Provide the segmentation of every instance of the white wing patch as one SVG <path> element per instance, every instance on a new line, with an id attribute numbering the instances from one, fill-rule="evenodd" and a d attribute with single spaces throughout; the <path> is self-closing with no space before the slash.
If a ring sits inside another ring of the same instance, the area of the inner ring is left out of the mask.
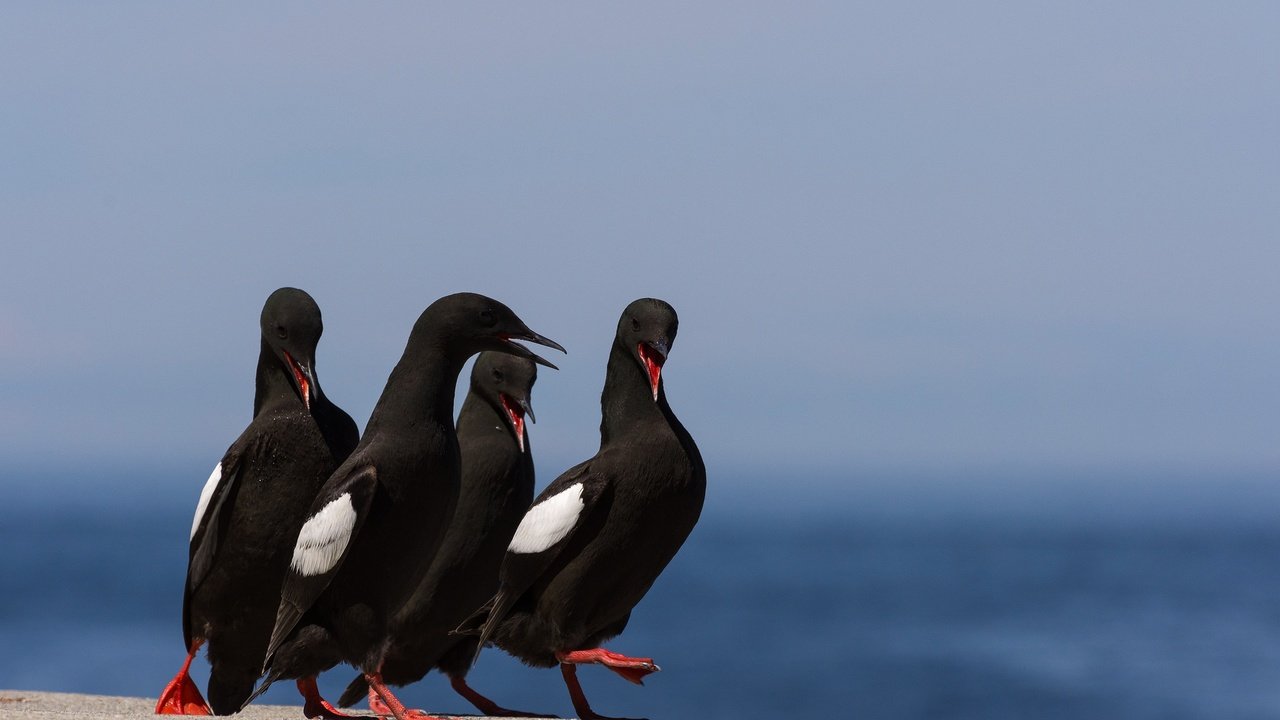
<path id="1" fill-rule="evenodd" d="M 575 525 L 584 506 L 582 498 L 583 484 L 577 483 L 535 506 L 528 511 L 520 523 L 508 548 L 509 552 L 524 554 L 542 552 L 566 537 Z"/>
<path id="2" fill-rule="evenodd" d="M 357 518 L 350 493 L 344 493 L 326 505 L 303 525 L 294 548 L 291 564 L 292 569 L 304 576 L 320 575 L 332 569 L 347 547 Z"/>
<path id="3" fill-rule="evenodd" d="M 198 527 L 207 508 L 209 502 L 213 493 L 221 479 L 221 473 L 222 469 L 221 462 L 219 462 L 206 482 L 200 494 L 196 508 L 191 530 L 190 539 L 193 539 Z"/>

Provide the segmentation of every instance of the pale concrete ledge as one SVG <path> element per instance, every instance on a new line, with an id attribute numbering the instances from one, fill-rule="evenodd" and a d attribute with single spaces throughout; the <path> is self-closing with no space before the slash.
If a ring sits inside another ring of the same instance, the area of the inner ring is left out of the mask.
<path id="1" fill-rule="evenodd" d="M 156 699 L 63 693 L 4 690 L 0 692 L 0 719 L 48 720 L 72 718 L 92 718 L 96 720 L 120 719 L 137 720 L 156 720 L 154 713 Z M 301 706 L 286 706 L 256 705 L 235 716 L 247 720 L 302 720 Z"/>
<path id="2" fill-rule="evenodd" d="M 70 717 L 88 720 L 158 720 L 154 713 L 156 698 L 145 698 L 8 690 L 0 690 L 0 720 L 65 720 Z M 238 720 L 303 720 L 301 705 L 252 705 L 234 717 Z M 482 716 L 466 715 L 462 716 L 439 716 L 473 718 Z M 354 708 L 349 712 L 360 713 L 360 709 Z"/>

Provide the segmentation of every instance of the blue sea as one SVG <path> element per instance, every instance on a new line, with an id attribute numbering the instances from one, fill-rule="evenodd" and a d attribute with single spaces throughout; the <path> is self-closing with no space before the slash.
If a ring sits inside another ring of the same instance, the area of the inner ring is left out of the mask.
<path id="1" fill-rule="evenodd" d="M 762 718 L 793 717 L 1051 719 L 1125 718 L 1242 720 L 1280 717 L 1280 519 L 1268 510 L 1198 512 L 1192 495 L 1176 513 L 1129 498 L 1119 512 L 1101 495 L 1074 505 L 1053 500 L 1015 507 L 977 501 L 953 511 L 904 490 L 898 503 L 892 486 L 864 503 L 842 498 L 789 508 L 761 490 L 752 498 L 717 501 L 714 486 L 707 511 L 688 543 L 634 614 L 628 631 L 610 645 L 620 652 L 654 657 L 664 670 L 637 688 L 601 668 L 584 667 L 579 675 L 596 710 L 608 714 L 656 718 Z M 176 491 L 163 478 L 135 479 L 124 475 L 96 478 L 90 489 L 68 477 L 5 483 L 0 518 L 0 688 L 155 696 L 182 661 L 180 609 L 190 513 L 201 477 Z M 496 650 L 487 650 L 471 677 L 472 685 L 510 707 L 568 716 L 573 712 L 558 671 L 525 668 Z M 435 711 L 474 712 L 435 675 L 402 693 L 407 703 Z M 353 672 L 339 667 L 322 678 L 322 689 L 335 696 Z M 296 703 L 296 692 L 287 682 L 271 690 L 265 702 Z"/>

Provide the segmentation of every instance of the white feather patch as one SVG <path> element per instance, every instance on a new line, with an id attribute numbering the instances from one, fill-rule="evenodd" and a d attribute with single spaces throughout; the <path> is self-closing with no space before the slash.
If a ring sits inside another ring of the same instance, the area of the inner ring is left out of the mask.
<path id="1" fill-rule="evenodd" d="M 191 530 L 190 539 L 193 539 L 198 527 L 207 508 L 209 502 L 213 493 L 221 479 L 221 463 L 219 462 L 206 482 L 200 494 L 196 508 Z"/>
<path id="2" fill-rule="evenodd" d="M 356 513 L 349 493 L 344 493 L 329 503 L 306 522 L 301 530 L 293 552 L 291 564 L 292 569 L 304 576 L 320 575 L 332 569 L 347 547 L 356 521 Z"/>
<path id="3" fill-rule="evenodd" d="M 577 483 L 535 506 L 528 511 L 519 525 L 508 548 L 509 552 L 525 554 L 542 552 L 564 538 L 573 529 L 584 506 L 582 498 L 583 484 Z"/>

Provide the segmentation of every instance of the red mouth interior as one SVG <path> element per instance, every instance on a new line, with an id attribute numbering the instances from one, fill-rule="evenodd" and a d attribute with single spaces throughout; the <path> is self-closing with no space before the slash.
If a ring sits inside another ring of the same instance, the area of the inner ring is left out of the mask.
<path id="1" fill-rule="evenodd" d="M 524 410 L 520 405 L 514 402 L 505 394 L 500 393 L 500 399 L 504 409 L 511 421 L 517 441 L 519 447 L 522 453 L 524 450 Z"/>
<path id="2" fill-rule="evenodd" d="M 284 354 L 287 361 L 301 391 L 304 406 L 309 412 L 310 408 L 310 401 L 309 382 L 306 377 L 301 371 L 300 367 L 293 359 L 286 350 Z"/>
<path id="3" fill-rule="evenodd" d="M 662 365 L 665 360 L 660 354 L 653 350 L 645 343 L 638 343 L 638 352 L 645 365 L 653 396 L 656 402 L 658 395 L 659 384 Z"/>

